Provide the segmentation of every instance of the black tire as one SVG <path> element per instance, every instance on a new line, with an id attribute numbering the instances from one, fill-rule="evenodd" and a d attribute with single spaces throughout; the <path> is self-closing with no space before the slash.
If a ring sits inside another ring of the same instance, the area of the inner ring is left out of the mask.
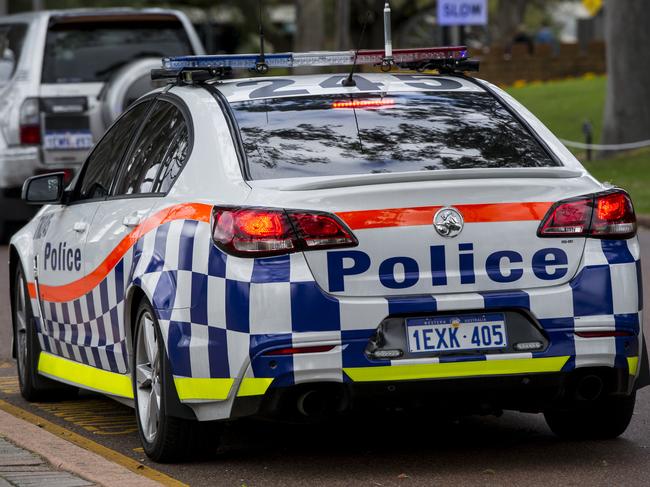
<path id="1" fill-rule="evenodd" d="M 18 263 L 13 274 L 12 310 L 12 316 L 14 343 L 20 391 L 23 398 L 30 402 L 39 401 L 51 401 L 71 398 L 77 396 L 78 388 L 63 384 L 39 375 L 37 370 L 39 355 L 41 351 L 40 345 L 35 327 L 34 319 L 22 265 Z"/>
<path id="2" fill-rule="evenodd" d="M 561 438 L 572 439 L 581 439 L 602 440 L 616 438 L 625 432 L 632 418 L 635 404 L 636 393 L 626 396 L 609 396 L 585 405 L 578 403 L 573 408 L 561 409 L 550 409 L 544 412 L 545 419 L 552 432 Z"/>
<path id="3" fill-rule="evenodd" d="M 139 436 L 144 450 L 148 457 L 154 461 L 161 463 L 181 462 L 216 451 L 219 444 L 221 423 L 200 423 L 196 420 L 181 419 L 168 414 L 167 409 L 170 399 L 165 395 L 174 390 L 171 369 L 158 323 L 154 311 L 147 301 L 143 300 L 138 308 L 131 365 L 133 389 Z M 142 347 L 141 341 L 146 333 L 147 319 L 153 326 L 157 352 L 157 364 L 148 362 L 151 370 L 150 388 L 152 392 L 148 392 L 147 380 L 142 380 L 147 375 L 142 371 L 150 357 L 142 357 L 147 352 Z M 151 399 L 156 386 L 159 392 L 159 400 L 155 401 L 158 411 L 155 430 L 153 435 L 144 415 L 148 411 L 151 418 L 150 408 L 143 406 L 147 397 Z"/>

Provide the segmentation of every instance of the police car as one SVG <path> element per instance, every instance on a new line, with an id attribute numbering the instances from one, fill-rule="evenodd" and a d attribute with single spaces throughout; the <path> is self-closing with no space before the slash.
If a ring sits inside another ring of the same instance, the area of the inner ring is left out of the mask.
<path id="1" fill-rule="evenodd" d="M 47 204 L 10 242 L 13 318 L 21 393 L 28 401 L 62 396 L 81 388 L 100 392 L 135 407 L 144 452 L 159 462 L 179 459 L 204 441 L 216 447 L 224 420 L 278 412 L 306 418 L 369 407 L 419 407 L 431 414 L 449 408 L 455 412 L 496 413 L 503 409 L 544 413 L 550 428 L 561 437 L 612 438 L 624 432 L 632 416 L 637 389 L 648 384 L 647 359 L 642 337 L 642 297 L 635 213 L 627 192 L 597 182 L 531 113 L 501 89 L 460 72 L 470 65 L 464 47 L 394 51 L 388 61 L 383 51 L 267 55 L 261 62 L 257 55 L 167 58 L 160 76 L 173 80 L 166 88 L 141 98 L 108 131 L 89 156 L 77 180 L 66 189 L 59 173 L 30 178 L 23 189 L 26 201 Z M 324 65 L 344 65 L 341 73 L 229 79 L 230 68 L 266 68 Z M 386 72 L 349 75 L 346 71 L 353 64 L 381 64 Z M 399 68 L 439 68 L 441 74 L 423 74 Z"/>

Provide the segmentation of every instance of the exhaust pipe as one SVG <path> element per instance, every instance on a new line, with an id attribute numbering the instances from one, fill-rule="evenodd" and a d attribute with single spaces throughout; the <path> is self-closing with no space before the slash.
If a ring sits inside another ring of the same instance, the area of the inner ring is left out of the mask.
<path id="1" fill-rule="evenodd" d="M 590 374 L 592 375 L 586 375 L 580 379 L 577 385 L 575 393 L 576 399 L 583 401 L 595 401 L 601 396 L 604 388 L 604 384 L 602 378 L 597 375 Z"/>
<path id="2" fill-rule="evenodd" d="M 303 393 L 298 397 L 296 405 L 299 413 L 306 417 L 322 416 L 328 408 L 328 403 L 327 398 L 322 391 L 312 389 Z"/>

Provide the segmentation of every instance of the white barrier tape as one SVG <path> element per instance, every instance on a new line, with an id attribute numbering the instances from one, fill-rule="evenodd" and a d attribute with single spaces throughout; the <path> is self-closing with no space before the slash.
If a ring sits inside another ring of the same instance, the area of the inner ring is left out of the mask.
<path id="1" fill-rule="evenodd" d="M 608 151 L 626 150 L 650 147 L 650 140 L 647 140 L 629 143 L 617 144 L 589 144 L 573 141 L 562 139 L 559 140 L 566 146 L 581 149 L 586 149 Z"/>

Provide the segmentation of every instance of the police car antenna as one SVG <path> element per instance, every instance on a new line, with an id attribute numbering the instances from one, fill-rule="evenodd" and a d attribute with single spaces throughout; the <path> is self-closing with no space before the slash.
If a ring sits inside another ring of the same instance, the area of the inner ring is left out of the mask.
<path id="1" fill-rule="evenodd" d="M 267 63 L 265 58 L 264 37 L 264 32 L 262 16 L 263 8 L 263 0 L 258 0 L 258 19 L 259 27 L 260 49 L 260 54 L 255 66 L 255 71 L 260 74 L 265 74 L 269 72 L 269 67 Z"/>
<path id="2" fill-rule="evenodd" d="M 368 22 L 371 16 L 371 12 L 369 10 L 364 21 L 357 46 L 354 55 L 354 57 L 350 72 L 348 77 L 342 81 L 342 85 L 346 87 L 353 87 L 357 85 L 353 77 L 357 63 L 358 55 L 362 45 L 365 32 Z"/>

